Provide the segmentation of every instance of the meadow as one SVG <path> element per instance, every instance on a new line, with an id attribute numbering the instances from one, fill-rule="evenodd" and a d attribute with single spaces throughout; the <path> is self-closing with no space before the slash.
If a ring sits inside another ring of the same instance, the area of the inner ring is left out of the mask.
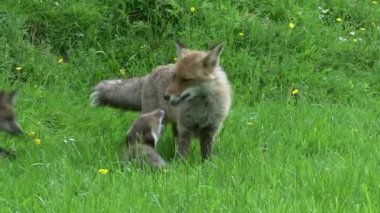
<path id="1" fill-rule="evenodd" d="M 380 1 L 334 0 L 317 1 L 273 0 L 206 1 L 196 0 L 177 1 L 109 0 L 57 0 L 2 0 L 0 7 L 0 89 L 17 89 L 20 93 L 16 108 L 18 119 L 25 132 L 20 138 L 0 133 L 1 146 L 14 150 L 18 156 L 14 159 L 0 159 L 0 212 L 378 212 L 380 206 Z M 163 157 L 171 163 L 167 170 L 154 172 L 131 166 L 123 170 L 119 162 L 126 132 L 139 113 L 106 108 L 90 108 L 89 97 L 93 86 L 103 79 L 124 78 L 146 75 L 156 66 L 175 62 L 176 54 L 174 42 L 177 38 L 193 49 L 207 49 L 222 41 L 227 43 L 220 62 L 228 74 L 234 90 L 233 106 L 223 129 L 216 140 L 212 159 L 201 162 L 198 140 L 193 142 L 190 156 L 186 162 L 175 158 L 175 143 L 169 127 L 164 134 L 158 148 Z"/>

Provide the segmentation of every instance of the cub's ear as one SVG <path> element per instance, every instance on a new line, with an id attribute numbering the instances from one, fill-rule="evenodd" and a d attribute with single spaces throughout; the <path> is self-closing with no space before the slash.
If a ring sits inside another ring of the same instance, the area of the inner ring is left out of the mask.
<path id="1" fill-rule="evenodd" d="M 214 67 L 218 65 L 219 65 L 219 60 L 220 56 L 223 51 L 225 45 L 224 42 L 221 42 L 212 49 L 208 54 L 204 60 L 204 65 L 207 67 Z"/>
<path id="2" fill-rule="evenodd" d="M 177 55 L 178 59 L 180 59 L 184 57 L 184 56 L 188 54 L 189 50 L 186 46 L 187 45 L 185 45 L 178 40 L 176 42 Z"/>

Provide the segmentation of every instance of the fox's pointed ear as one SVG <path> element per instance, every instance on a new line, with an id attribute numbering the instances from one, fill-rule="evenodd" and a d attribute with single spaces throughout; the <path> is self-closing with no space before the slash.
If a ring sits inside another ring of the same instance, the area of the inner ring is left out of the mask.
<path id="1" fill-rule="evenodd" d="M 223 50 L 225 45 L 224 42 L 222 42 L 215 46 L 208 54 L 204 60 L 204 65 L 207 67 L 213 67 L 218 65 L 219 63 L 219 59 L 221 54 Z"/>
<path id="2" fill-rule="evenodd" d="M 180 59 L 184 57 L 184 56 L 188 54 L 189 50 L 184 44 L 177 40 L 176 43 L 177 55 L 178 59 Z"/>
<path id="3" fill-rule="evenodd" d="M 9 94 L 5 95 L 5 101 L 10 104 L 13 105 L 14 105 L 17 99 L 18 95 L 18 91 L 14 90 L 15 91 L 11 91 Z"/>

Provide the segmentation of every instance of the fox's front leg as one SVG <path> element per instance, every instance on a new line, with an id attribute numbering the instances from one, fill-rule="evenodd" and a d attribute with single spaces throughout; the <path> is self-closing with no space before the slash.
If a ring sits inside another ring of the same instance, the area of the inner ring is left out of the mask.
<path id="1" fill-rule="evenodd" d="M 175 140 L 177 140 L 178 136 L 178 132 L 177 125 L 176 124 L 172 124 L 172 133 Z"/>
<path id="2" fill-rule="evenodd" d="M 191 139 L 191 134 L 188 130 L 180 129 L 179 129 L 178 133 L 177 142 L 178 148 L 177 152 L 180 157 L 183 158 L 187 158 L 189 150 Z"/>
<path id="3" fill-rule="evenodd" d="M 205 131 L 200 134 L 200 144 L 202 160 L 207 160 L 210 156 L 211 158 L 213 142 L 216 134 L 217 134 L 217 131 L 215 130 L 203 130 Z"/>

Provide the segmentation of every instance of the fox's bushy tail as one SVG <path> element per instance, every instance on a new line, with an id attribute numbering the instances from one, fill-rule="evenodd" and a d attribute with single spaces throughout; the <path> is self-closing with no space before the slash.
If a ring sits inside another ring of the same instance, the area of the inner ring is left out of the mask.
<path id="1" fill-rule="evenodd" d="M 109 106 L 126 110 L 141 111 L 142 105 L 141 94 L 145 77 L 137 77 L 139 78 L 123 79 L 107 80 L 99 82 L 93 89 L 93 91 L 90 97 L 91 106 Z"/>

